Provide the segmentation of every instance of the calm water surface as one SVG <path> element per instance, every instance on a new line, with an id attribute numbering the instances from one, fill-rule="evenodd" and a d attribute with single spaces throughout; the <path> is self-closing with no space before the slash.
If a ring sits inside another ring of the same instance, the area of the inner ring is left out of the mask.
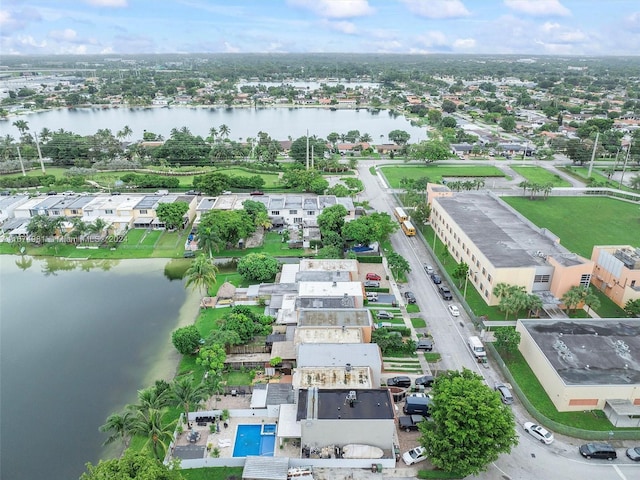
<path id="1" fill-rule="evenodd" d="M 20 133 L 13 124 L 17 118 L 28 122 L 29 131 L 38 133 L 45 127 L 53 131 L 61 129 L 83 135 L 93 135 L 100 129 L 110 129 L 114 134 L 128 124 L 134 133 L 129 140 L 141 139 L 145 130 L 169 138 L 172 128 L 188 127 L 192 134 L 207 137 L 212 126 L 217 129 L 224 123 L 230 128 L 230 139 L 235 140 L 257 137 L 258 132 L 263 131 L 278 140 L 285 140 L 290 136 L 294 139 L 309 133 L 325 138 L 331 132 L 344 133 L 354 130 L 370 134 L 374 143 L 387 143 L 389 132 L 396 129 L 404 130 L 411 134 L 411 143 L 426 139 L 426 128 L 413 127 L 403 116 L 392 117 L 387 110 L 373 114 L 364 109 L 339 110 L 335 111 L 318 108 L 238 108 L 234 109 L 210 108 L 173 107 L 169 108 L 68 109 L 55 110 L 13 117 L 0 122 L 0 136 L 10 135 L 17 139 Z"/>
<path id="2" fill-rule="evenodd" d="M 170 333 L 176 326 L 187 295 L 182 281 L 170 281 L 163 274 L 166 260 L 126 260 L 102 263 L 102 268 L 88 269 L 86 263 L 64 264 L 55 259 L 34 259 L 3 255 L 0 260 L 0 476 L 2 480 L 78 479 L 86 462 L 96 463 L 105 452 L 100 446 L 106 437 L 97 430 L 108 415 L 136 399 L 136 391 L 153 382 L 148 374 L 166 359 L 170 348 Z M 174 372 L 163 372 L 170 378 Z"/>

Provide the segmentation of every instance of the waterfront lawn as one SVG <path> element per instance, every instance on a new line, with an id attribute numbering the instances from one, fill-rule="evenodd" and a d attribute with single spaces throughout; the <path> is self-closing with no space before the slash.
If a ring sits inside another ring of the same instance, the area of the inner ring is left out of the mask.
<path id="1" fill-rule="evenodd" d="M 590 258 L 594 245 L 636 245 L 640 236 L 640 210 L 636 204 L 621 201 L 604 197 L 551 197 L 532 201 L 527 198 L 519 197 L 502 197 L 504 201 L 510 205 L 538 226 L 546 228 L 559 237 L 561 244 L 570 250 L 586 258 Z"/>
<path id="2" fill-rule="evenodd" d="M 183 469 L 179 471 L 185 480 L 227 480 L 233 478 L 242 478 L 243 467 L 207 467 L 205 468 Z"/>
<path id="3" fill-rule="evenodd" d="M 542 185 L 551 184 L 555 187 L 571 187 L 571 183 L 563 179 L 557 174 L 555 174 L 544 168 L 535 166 L 518 166 L 512 165 L 511 168 L 530 182 Z"/>
<path id="4" fill-rule="evenodd" d="M 215 254 L 216 256 L 221 258 L 226 257 L 241 257 L 251 253 L 264 253 L 278 257 L 301 257 L 309 254 L 309 252 L 304 249 L 291 249 L 286 242 L 282 242 L 282 236 L 276 232 L 267 232 L 264 236 L 262 245 L 254 248 L 238 249 L 225 249 Z"/>
<path id="5" fill-rule="evenodd" d="M 505 175 L 503 171 L 496 167 L 490 166 L 469 166 L 429 165 L 419 166 L 412 165 L 408 166 L 382 166 L 380 168 L 391 188 L 401 188 L 400 181 L 404 178 L 416 178 L 427 177 L 433 183 L 440 183 L 444 177 L 504 177 Z"/>

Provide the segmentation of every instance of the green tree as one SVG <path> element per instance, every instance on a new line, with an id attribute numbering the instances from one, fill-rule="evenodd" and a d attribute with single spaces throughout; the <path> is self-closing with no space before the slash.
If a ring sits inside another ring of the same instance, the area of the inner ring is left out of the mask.
<path id="1" fill-rule="evenodd" d="M 136 452 L 131 449 L 127 449 L 124 453 L 122 457 L 116 459 L 102 460 L 95 466 L 90 463 L 85 464 L 87 471 L 81 475 L 80 480 L 184 480 L 178 468 L 167 466 L 155 459 L 141 452 Z"/>
<path id="2" fill-rule="evenodd" d="M 455 118 L 451 116 L 446 116 L 441 120 L 440 125 L 443 128 L 454 128 L 457 126 L 457 122 Z"/>
<path id="3" fill-rule="evenodd" d="M 469 265 L 464 262 L 460 262 L 456 267 L 452 274 L 453 278 L 458 279 L 458 287 L 460 288 L 467 277 L 469 270 Z"/>
<path id="4" fill-rule="evenodd" d="M 536 317 L 540 316 L 539 315 L 539 311 L 543 308 L 543 302 L 541 298 L 537 295 L 533 294 L 529 294 L 527 304 L 528 313 L 527 318 L 530 318 L 532 314 Z"/>
<path id="5" fill-rule="evenodd" d="M 166 410 L 151 408 L 137 411 L 136 415 L 133 421 L 132 432 L 136 434 L 148 438 L 144 447 L 150 447 L 156 459 L 162 460 L 166 451 L 168 445 L 172 438 L 172 434 L 177 421 L 166 422 L 162 419 Z"/>
<path id="6" fill-rule="evenodd" d="M 569 311 L 570 314 L 575 312 L 575 311 L 580 304 L 584 302 L 585 297 L 587 293 L 586 289 L 580 285 L 571 287 L 562 297 L 561 301 Z"/>
<path id="7" fill-rule="evenodd" d="M 460 371 L 449 371 L 439 376 L 431 392 L 433 399 L 430 408 L 432 422 L 420 422 L 419 427 L 421 434 L 420 443 L 426 448 L 428 457 L 433 465 L 445 471 L 454 473 L 462 477 L 477 474 L 485 469 L 487 465 L 497 460 L 500 454 L 509 452 L 518 442 L 513 414 L 509 408 L 502 404 L 497 394 L 488 387 L 483 378 L 467 369 Z"/>
<path id="8" fill-rule="evenodd" d="M 438 160 L 445 160 L 451 157 L 450 148 L 448 143 L 442 140 L 433 139 L 431 140 L 423 141 L 417 144 L 411 145 L 409 152 L 409 156 L 413 159 L 417 160 L 421 160 L 427 163 L 431 163 Z"/>
<path id="9" fill-rule="evenodd" d="M 259 227 L 258 220 L 261 219 L 266 214 L 268 218 L 268 212 L 266 206 L 261 202 L 250 200 L 245 200 L 242 204 L 244 209 L 247 213 L 255 225 Z"/>
<path id="10" fill-rule="evenodd" d="M 216 265 L 212 263 L 210 259 L 203 255 L 199 255 L 191 264 L 185 273 L 186 279 L 185 287 L 194 286 L 192 287 L 200 289 L 202 297 L 204 296 L 213 285 L 215 285 L 217 279 L 216 276 L 218 269 Z"/>
<path id="11" fill-rule="evenodd" d="M 406 145 L 410 138 L 410 134 L 403 130 L 392 130 L 388 135 L 388 139 L 398 145 Z"/>
<path id="12" fill-rule="evenodd" d="M 126 410 L 120 413 L 115 413 L 108 416 L 104 424 L 99 427 L 99 431 L 105 433 L 109 433 L 108 438 L 103 443 L 103 447 L 117 441 L 122 441 L 126 449 L 128 447 L 131 436 L 132 421 L 133 417 L 133 412 L 129 410 Z"/>
<path id="13" fill-rule="evenodd" d="M 57 231 L 60 227 L 64 218 L 62 217 L 50 217 L 44 214 L 39 214 L 32 217 L 27 225 L 27 231 L 29 234 L 31 239 L 34 243 L 41 244 L 46 240 L 54 236 Z"/>
<path id="14" fill-rule="evenodd" d="M 500 122 L 500 127 L 506 132 L 513 132 L 516 126 L 516 122 L 514 117 L 510 115 L 506 116 L 503 116 Z"/>
<path id="15" fill-rule="evenodd" d="M 183 408 L 185 414 L 184 419 L 188 422 L 189 413 L 192 406 L 197 409 L 201 403 L 209 397 L 209 392 L 207 387 L 204 383 L 195 384 L 193 377 L 189 375 L 190 376 L 182 376 L 174 380 L 174 381 L 171 385 L 170 396 L 174 401 L 179 403 Z"/>
<path id="16" fill-rule="evenodd" d="M 435 126 L 439 124 L 442 119 L 442 114 L 439 110 L 431 109 L 427 112 L 427 117 L 430 125 Z"/>
<path id="17" fill-rule="evenodd" d="M 277 259 L 270 255 L 262 253 L 250 253 L 240 259 L 237 266 L 237 270 L 240 275 L 246 279 L 261 282 L 273 281 L 279 269 L 279 263 Z"/>
<path id="18" fill-rule="evenodd" d="M 640 299 L 637 299 L 633 300 L 629 300 L 625 305 L 624 309 L 626 314 L 631 317 L 640 317 Z"/>
<path id="19" fill-rule="evenodd" d="M 387 255 L 387 259 L 388 265 L 390 269 L 396 278 L 400 276 L 411 272 L 411 268 L 409 262 L 403 257 L 399 254 L 395 252 L 389 252 Z"/>
<path id="20" fill-rule="evenodd" d="M 189 355 L 194 353 L 199 348 L 201 337 L 200 333 L 195 325 L 188 325 L 190 326 L 181 327 L 172 332 L 172 343 L 179 353 L 183 355 Z"/>
<path id="21" fill-rule="evenodd" d="M 219 372 L 223 369 L 226 358 L 226 353 L 224 347 L 214 343 L 213 345 L 205 346 L 200 349 L 196 363 L 205 367 L 208 371 Z"/>
<path id="22" fill-rule="evenodd" d="M 181 201 L 175 201 L 177 202 L 165 203 L 160 203 L 156 210 L 159 219 L 165 224 L 167 229 L 175 229 L 182 225 L 184 220 L 184 217 L 189 208 L 188 203 Z"/>
<path id="23" fill-rule="evenodd" d="M 584 297 L 584 302 L 587 307 L 592 310 L 596 310 L 600 308 L 601 304 L 599 297 L 595 293 L 591 288 L 587 288 Z"/>
<path id="24" fill-rule="evenodd" d="M 412 214 L 412 222 L 414 222 L 416 226 L 421 225 L 426 225 L 428 222 L 430 217 L 431 211 L 430 205 L 425 201 L 420 201 L 422 202 L 417 203 Z"/>
<path id="25" fill-rule="evenodd" d="M 204 231 L 210 231 L 212 236 L 225 244 L 227 248 L 235 248 L 238 244 L 239 240 L 249 237 L 257 229 L 251 218 L 245 210 L 212 210 L 202 215 L 198 230 L 203 227 Z"/>
<path id="26" fill-rule="evenodd" d="M 496 341 L 495 342 L 495 346 L 506 352 L 510 355 L 516 352 L 520 343 L 521 335 L 514 327 L 503 327 L 495 330 L 494 333 Z"/>
<path id="27" fill-rule="evenodd" d="M 306 165 L 307 155 L 307 137 L 303 136 L 298 138 L 292 142 L 289 153 L 290 157 L 302 165 Z M 315 136 L 309 136 L 309 147 L 308 151 L 309 161 L 311 163 L 312 152 L 315 161 L 324 158 L 324 153 L 326 149 L 326 141 Z"/>
<path id="28" fill-rule="evenodd" d="M 345 223 L 345 217 L 348 213 L 346 208 L 343 205 L 337 204 L 326 208 L 317 216 L 317 221 L 320 232 L 323 237 L 329 233 L 327 232 L 334 232 L 341 236 L 342 236 L 342 229 Z"/>
<path id="29" fill-rule="evenodd" d="M 456 112 L 457 108 L 456 104 L 453 101 L 446 99 L 442 102 L 442 110 L 447 113 L 451 113 Z"/>

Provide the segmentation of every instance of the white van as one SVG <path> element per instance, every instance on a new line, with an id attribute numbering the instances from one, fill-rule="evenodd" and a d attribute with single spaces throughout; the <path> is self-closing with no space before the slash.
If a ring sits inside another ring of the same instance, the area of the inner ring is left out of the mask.
<path id="1" fill-rule="evenodd" d="M 366 292 L 366 299 L 370 302 L 377 302 L 378 300 L 378 292 Z"/>
<path id="2" fill-rule="evenodd" d="M 469 347 L 476 359 L 481 359 L 486 358 L 486 352 L 484 346 L 478 336 L 472 336 L 468 338 L 468 343 Z"/>

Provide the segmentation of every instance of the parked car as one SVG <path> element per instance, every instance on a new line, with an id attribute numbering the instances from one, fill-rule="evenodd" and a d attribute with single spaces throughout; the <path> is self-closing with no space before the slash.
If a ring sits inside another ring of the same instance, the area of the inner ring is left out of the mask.
<path id="1" fill-rule="evenodd" d="M 554 441 L 554 437 L 552 433 L 547 430 L 543 427 L 538 425 L 531 422 L 527 422 L 523 424 L 524 430 L 536 439 L 546 444 L 550 444 Z"/>
<path id="2" fill-rule="evenodd" d="M 368 291 L 367 293 L 366 291 L 366 299 L 370 302 L 377 302 L 378 300 L 378 293 L 376 292 L 372 292 Z"/>
<path id="3" fill-rule="evenodd" d="M 448 305 L 448 309 L 451 315 L 455 317 L 461 316 L 460 315 L 460 313 L 458 307 L 454 305 Z"/>
<path id="4" fill-rule="evenodd" d="M 394 317 L 394 315 L 387 311 L 383 310 L 379 310 L 377 313 L 378 320 L 379 319 L 393 319 Z"/>
<path id="5" fill-rule="evenodd" d="M 425 375 L 427 376 L 422 376 L 415 379 L 415 383 L 414 381 L 416 387 L 422 386 L 426 387 L 430 387 L 433 385 L 434 381 L 434 377 L 430 375 Z"/>
<path id="6" fill-rule="evenodd" d="M 425 269 L 426 274 L 430 276 L 435 273 L 435 272 L 432 266 L 430 265 L 425 264 L 424 267 L 424 271 Z"/>
<path id="7" fill-rule="evenodd" d="M 423 461 L 427 458 L 426 454 L 426 450 L 423 446 L 418 446 L 404 453 L 402 457 L 405 464 L 408 465 L 412 465 Z"/>
<path id="8" fill-rule="evenodd" d="M 513 397 L 510 390 L 507 386 L 502 383 L 496 383 L 493 389 L 499 393 L 501 397 L 501 401 L 505 404 L 509 405 L 513 403 Z"/>
<path id="9" fill-rule="evenodd" d="M 439 293 L 443 299 L 448 301 L 453 299 L 451 292 L 447 286 L 440 284 L 438 288 Z"/>
<path id="10" fill-rule="evenodd" d="M 259 196 L 264 195 L 264 192 L 260 191 L 253 191 L 249 194 L 252 196 Z"/>
<path id="11" fill-rule="evenodd" d="M 440 276 L 434 273 L 430 275 L 430 277 L 434 284 L 440 284 L 441 282 L 442 281 Z"/>
<path id="12" fill-rule="evenodd" d="M 406 376 L 395 376 L 397 377 L 392 377 L 388 379 L 387 378 L 386 384 L 387 382 L 387 386 L 392 386 L 404 388 L 409 388 L 411 385 L 411 381 L 410 377 Z"/>
<path id="13" fill-rule="evenodd" d="M 588 459 L 596 458 L 597 459 L 606 459 L 610 461 L 617 458 L 617 453 L 614 447 L 607 443 L 587 443 L 579 446 L 579 451 L 582 456 Z"/>
<path id="14" fill-rule="evenodd" d="M 640 447 L 634 447 L 626 450 L 626 453 L 627 457 L 634 461 L 640 461 Z"/>
<path id="15" fill-rule="evenodd" d="M 433 349 L 433 341 L 429 338 L 423 337 L 425 338 L 420 338 L 416 345 L 416 349 L 419 350 L 432 351 Z"/>
<path id="16" fill-rule="evenodd" d="M 406 416 L 402 416 L 398 418 L 399 428 L 407 432 L 414 431 L 418 431 L 418 424 L 426 419 L 426 417 L 419 415 L 408 415 Z"/>
<path id="17" fill-rule="evenodd" d="M 404 293 L 404 297 L 408 304 L 415 304 L 416 302 L 416 298 L 412 291 L 407 291 L 405 292 Z"/>
<path id="18" fill-rule="evenodd" d="M 183 257 L 186 258 L 194 258 L 196 256 L 195 253 L 195 252 L 188 250 L 184 252 Z"/>
<path id="19" fill-rule="evenodd" d="M 381 276 L 375 273 L 372 273 L 370 272 L 366 274 L 366 280 L 380 281 L 381 280 Z"/>
<path id="20" fill-rule="evenodd" d="M 368 280 L 364 282 L 363 283 L 365 288 L 379 288 L 380 286 L 380 282 L 378 281 Z"/>

